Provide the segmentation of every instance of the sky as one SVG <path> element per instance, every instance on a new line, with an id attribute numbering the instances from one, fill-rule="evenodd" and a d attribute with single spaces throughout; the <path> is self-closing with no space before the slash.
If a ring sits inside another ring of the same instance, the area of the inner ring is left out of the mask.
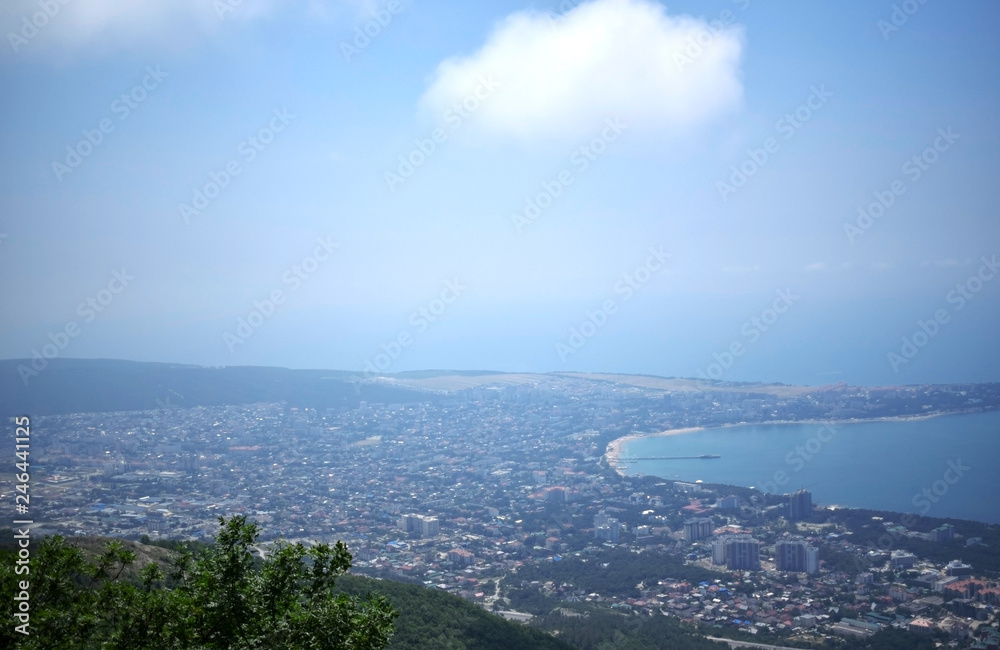
<path id="1" fill-rule="evenodd" d="M 0 297 L 0 358 L 108 358 L 210 365 L 261 365 L 386 373 L 431 368 L 548 372 L 578 370 L 824 385 L 1000 381 L 1000 235 L 996 207 L 1000 44 L 990 31 L 1000 18 L 1000 5 L 984 0 L 953 4 L 936 0 L 767 3 L 756 0 L 660 3 L 649 0 L 467 3 L 401 0 L 181 0 L 139 3 L 110 0 L 11 0 L 0 7 Z"/>

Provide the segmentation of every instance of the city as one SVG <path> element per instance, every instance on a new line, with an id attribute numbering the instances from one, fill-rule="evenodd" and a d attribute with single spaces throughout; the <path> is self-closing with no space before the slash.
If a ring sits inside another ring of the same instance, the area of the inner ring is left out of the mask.
<path id="1" fill-rule="evenodd" d="M 704 390 L 671 391 L 634 385 L 644 378 L 597 379 L 582 375 L 486 375 L 472 388 L 422 393 L 427 401 L 393 404 L 371 403 L 321 410 L 278 403 L 183 408 L 166 401 L 160 409 L 35 417 L 33 506 L 39 534 L 122 537 L 133 540 L 211 540 L 219 517 L 242 514 L 262 525 L 264 554 L 269 541 L 345 542 L 354 558 L 354 572 L 412 582 L 451 592 L 517 621 L 582 602 L 643 614 L 670 616 L 689 623 L 813 642 L 829 635 L 865 637 L 887 626 L 923 633 L 942 631 L 956 642 L 995 641 L 998 567 L 963 564 L 962 550 L 984 545 L 983 536 L 962 535 L 963 523 L 930 525 L 916 515 L 866 517 L 889 543 L 861 541 L 852 511 L 817 506 L 806 489 L 785 496 L 741 488 L 620 475 L 614 468 L 613 441 L 623 436 L 695 425 L 892 415 L 996 408 L 998 385 L 939 386 L 869 389 L 840 386 L 798 391 L 788 387 L 703 384 Z M 637 554 L 645 566 L 660 567 L 634 584 L 588 589 L 587 564 L 627 562 Z M 942 547 L 933 557 L 918 557 L 904 548 L 907 539 Z M 560 580 L 558 570 L 575 565 L 580 580 Z"/>

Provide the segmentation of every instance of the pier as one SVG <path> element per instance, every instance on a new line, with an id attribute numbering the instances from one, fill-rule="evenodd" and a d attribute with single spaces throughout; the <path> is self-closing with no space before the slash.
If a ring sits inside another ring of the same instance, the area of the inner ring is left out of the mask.
<path id="1" fill-rule="evenodd" d="M 625 461 L 634 461 L 657 460 L 677 460 L 700 459 L 718 459 L 722 457 L 718 455 L 703 454 L 705 455 L 693 456 L 666 456 L 644 457 L 629 457 L 619 456 L 618 460 Z"/>

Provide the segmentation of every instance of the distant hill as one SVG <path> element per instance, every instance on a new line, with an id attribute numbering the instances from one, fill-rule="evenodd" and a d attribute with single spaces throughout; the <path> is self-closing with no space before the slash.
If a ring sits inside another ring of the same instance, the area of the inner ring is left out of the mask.
<path id="1" fill-rule="evenodd" d="M 56 358 L 34 367 L 29 359 L 0 360 L 0 418 L 20 414 L 47 415 L 83 412 L 131 411 L 272 402 L 286 402 L 293 406 L 323 409 L 334 407 L 355 408 L 362 401 L 387 404 L 432 401 L 449 392 L 479 387 L 531 385 L 558 377 L 617 383 L 661 390 L 688 391 L 704 389 L 706 384 L 697 380 L 627 375 L 564 373 L 547 374 L 436 370 L 402 372 L 378 377 L 338 370 L 297 370 L 273 367 L 237 366 L 207 367 L 179 364 L 125 361 Z M 817 389 L 763 384 L 724 384 L 709 382 L 712 390 L 735 390 L 784 395 L 792 395 Z"/>
<path id="2" fill-rule="evenodd" d="M 363 381 L 359 373 L 323 370 L 295 370 L 284 368 L 239 366 L 211 367 L 112 360 L 54 359 L 35 375 L 29 375 L 26 383 L 17 369 L 20 364 L 31 368 L 29 359 L 0 360 L 0 416 L 6 417 L 19 414 L 44 415 L 81 412 L 133 411 L 169 408 L 285 401 L 294 406 L 320 408 L 355 407 L 363 400 L 372 403 L 402 403 L 434 400 L 436 396 L 416 389 Z"/>

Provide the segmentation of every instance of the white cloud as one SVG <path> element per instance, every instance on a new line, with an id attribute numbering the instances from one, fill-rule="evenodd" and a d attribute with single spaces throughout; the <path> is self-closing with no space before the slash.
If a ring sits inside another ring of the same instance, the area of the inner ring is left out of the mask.
<path id="1" fill-rule="evenodd" d="M 481 130 L 499 136 L 512 136 L 523 141 L 588 137 L 608 117 L 621 117 L 632 129 L 677 131 L 699 125 L 739 106 L 742 99 L 740 69 L 743 47 L 743 28 L 716 24 L 686 16 L 668 16 L 663 6 L 650 0 L 595 0 L 581 4 L 559 18 L 532 11 L 516 12 L 502 21 L 476 53 L 442 61 L 420 103 L 423 110 L 437 118 L 472 95 L 482 78 L 494 78 L 501 87 L 475 111 L 472 120 Z"/>
<path id="2" fill-rule="evenodd" d="M 264 16 L 289 3 L 278 0 L 6 0 L 0 7 L 0 30 L 5 42 L 1 50 L 3 58 L 44 55 L 55 52 L 69 58 L 84 50 L 90 53 L 108 53 L 120 49 L 156 47 L 180 48 L 197 41 L 199 37 L 217 32 L 231 25 Z M 375 0 L 306 0 L 303 4 L 311 17 L 351 17 L 355 20 L 370 14 Z"/>
<path id="3" fill-rule="evenodd" d="M 28 56 L 55 51 L 69 54 L 84 48 L 99 52 L 113 51 L 122 47 L 146 46 L 154 44 L 176 46 L 185 44 L 202 34 L 217 31 L 228 23 L 246 20 L 266 13 L 274 5 L 274 0 L 217 0 L 13 0 L 6 2 L 0 18 L 0 31 L 4 36 L 6 53 Z M 25 17 L 31 25 L 26 27 Z M 17 41 L 20 36 L 25 42 Z"/>

